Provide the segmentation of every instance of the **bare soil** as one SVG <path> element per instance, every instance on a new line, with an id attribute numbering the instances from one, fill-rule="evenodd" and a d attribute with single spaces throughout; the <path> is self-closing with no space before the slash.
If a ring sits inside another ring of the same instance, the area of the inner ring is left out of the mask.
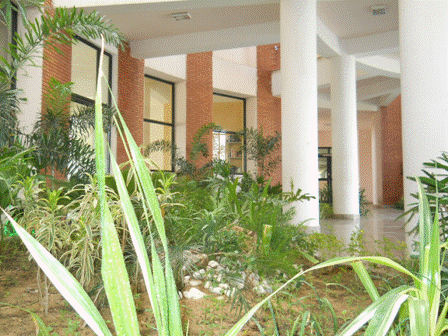
<path id="1" fill-rule="evenodd" d="M 324 270 L 313 274 L 302 281 L 290 286 L 288 290 L 276 296 L 272 303 L 272 311 L 268 305 L 257 313 L 256 319 L 263 327 L 267 335 L 271 335 L 273 330 L 273 313 L 277 322 L 281 335 L 287 335 L 297 317 L 307 311 L 311 312 L 311 323 L 314 319 L 324 331 L 324 335 L 333 335 L 335 328 L 339 327 L 355 316 L 371 302 L 353 271 L 348 266 Z M 0 336 L 37 335 L 36 326 L 30 314 L 13 306 L 33 311 L 38 315 L 51 330 L 50 335 L 75 335 L 83 336 L 94 335 L 57 291 L 54 287 L 50 287 L 48 315 L 44 314 L 37 283 L 37 267 L 33 261 L 29 261 L 26 251 L 22 248 L 6 245 L 0 255 Z M 227 298 L 221 299 L 214 295 L 210 295 L 201 300 L 190 300 L 184 299 L 180 301 L 185 331 L 188 327 L 189 335 L 222 335 L 232 327 L 241 317 L 245 310 L 239 303 L 241 297 L 237 297 L 236 303 Z M 157 335 L 148 299 L 145 293 L 135 295 L 137 309 L 142 335 Z M 241 293 L 250 306 L 260 301 L 264 296 L 257 295 L 251 291 L 245 291 Z M 243 330 L 242 335 L 261 335 L 255 321 L 250 321 Z M 113 330 L 112 318 L 108 309 L 102 308 L 101 312 Z M 310 328 L 306 335 L 315 335 L 314 331 Z M 282 284 L 280 279 L 274 286 Z M 199 288 L 206 293 L 207 289 Z M 328 302 L 334 310 L 333 314 Z"/>

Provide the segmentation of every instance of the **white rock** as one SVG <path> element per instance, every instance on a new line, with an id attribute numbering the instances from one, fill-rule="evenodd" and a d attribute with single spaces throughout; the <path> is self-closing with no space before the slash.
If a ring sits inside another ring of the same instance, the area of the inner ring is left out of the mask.
<path id="1" fill-rule="evenodd" d="M 225 283 L 221 283 L 220 285 L 219 283 L 219 287 L 220 287 L 224 289 L 229 289 L 230 286 L 229 285 Z"/>
<path id="2" fill-rule="evenodd" d="M 253 288 L 253 291 L 260 295 L 266 294 L 266 291 L 264 287 L 260 285 L 261 286 L 257 286 Z"/>
<path id="3" fill-rule="evenodd" d="M 209 288 L 210 292 L 212 292 L 214 294 L 222 294 L 223 290 L 223 288 L 219 287 L 211 287 Z"/>
<path id="4" fill-rule="evenodd" d="M 211 284 L 211 282 L 209 281 L 207 281 L 204 286 L 205 290 L 206 289 L 210 288 Z"/>
<path id="5" fill-rule="evenodd" d="M 212 268 L 216 268 L 220 265 L 219 264 L 217 261 L 213 260 L 212 260 L 208 263 L 208 267 L 209 266 Z"/>
<path id="6" fill-rule="evenodd" d="M 196 300 L 198 299 L 202 299 L 206 294 L 196 288 L 192 287 L 189 291 L 184 291 L 183 294 L 186 299 L 192 299 Z"/>
<path id="7" fill-rule="evenodd" d="M 190 281 L 191 277 L 189 276 L 184 276 L 184 283 L 188 283 Z"/>
<path id="8" fill-rule="evenodd" d="M 200 280 L 191 280 L 189 283 L 190 285 L 194 287 L 198 286 L 202 284 L 202 281 Z"/>
<path id="9" fill-rule="evenodd" d="M 223 268 L 225 267 L 223 267 L 219 265 L 219 266 L 216 267 L 216 269 L 218 272 L 225 269 Z"/>
<path id="10" fill-rule="evenodd" d="M 223 277 L 222 274 L 219 274 L 216 279 L 217 279 L 218 282 L 221 282 Z"/>
<path id="11" fill-rule="evenodd" d="M 183 297 L 182 293 L 180 290 L 178 293 L 179 299 L 182 299 Z"/>
<path id="12" fill-rule="evenodd" d="M 199 272 L 200 274 L 205 275 L 206 271 L 204 269 L 200 269 Z"/>
<path id="13" fill-rule="evenodd" d="M 224 296 L 218 296 L 217 299 L 219 300 L 223 300 L 224 298 Z"/>
<path id="14" fill-rule="evenodd" d="M 204 275 L 202 274 L 198 271 L 197 271 L 192 274 L 194 275 L 192 275 L 194 279 L 201 280 L 204 278 Z"/>

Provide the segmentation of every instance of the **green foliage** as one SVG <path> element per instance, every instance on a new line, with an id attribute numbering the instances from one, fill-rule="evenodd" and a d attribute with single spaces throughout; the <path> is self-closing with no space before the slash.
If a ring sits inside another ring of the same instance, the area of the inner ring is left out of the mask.
<path id="1" fill-rule="evenodd" d="M 44 2 L 37 0 L 30 0 L 14 1 L 14 6 L 10 0 L 0 0 L 0 19 L 9 30 L 11 30 L 12 12 L 16 10 L 21 14 L 21 19 L 25 30 L 23 34 L 14 34 L 13 43 L 9 43 L 4 50 L 7 56 L 0 58 L 0 148 L 4 147 L 8 148 L 19 141 L 21 135 L 17 121 L 17 115 L 20 111 L 19 103 L 27 93 L 17 89 L 11 89 L 11 84 L 17 76 L 18 71 L 28 66 L 35 66 L 36 51 L 44 44 L 57 50 L 57 43 L 76 43 L 76 35 L 92 38 L 98 38 L 103 35 L 107 42 L 116 46 L 120 46 L 124 40 L 114 27 L 96 12 L 87 13 L 75 8 L 56 8 L 53 15 L 47 12 L 43 13 L 40 17 L 32 21 L 27 18 L 26 7 L 32 5 L 42 9 Z M 87 168 L 91 165 L 91 160 L 87 159 L 91 153 L 82 143 L 72 138 L 70 147 L 73 159 L 79 161 L 70 168 L 72 173 L 77 170 Z M 57 155 L 62 156 L 63 152 L 56 153 L 49 151 L 50 145 L 56 144 L 61 145 L 61 141 L 53 136 L 65 136 L 54 130 L 54 134 L 41 134 L 39 144 L 46 146 L 47 154 L 51 156 L 53 161 L 56 160 Z M 55 96 L 61 104 L 68 104 L 70 97 L 65 94 L 65 98 Z M 73 156 L 84 149 L 84 155 Z M 37 160 L 41 159 L 43 155 L 38 155 Z"/>
<path id="2" fill-rule="evenodd" d="M 446 241 L 448 238 L 448 161 L 448 152 L 442 152 L 442 154 L 437 158 L 423 164 L 425 168 L 422 171 L 424 175 L 419 177 L 428 199 L 429 207 L 432 217 L 438 212 L 440 227 L 440 237 L 442 241 Z M 417 215 L 419 210 L 418 203 L 415 202 L 410 204 L 408 210 L 401 216 L 408 216 L 408 223 Z M 416 233 L 418 230 L 418 223 L 411 232 Z M 418 200 L 418 194 L 411 194 L 411 196 Z M 408 178 L 414 181 L 417 180 L 412 177 Z"/>
<path id="3" fill-rule="evenodd" d="M 333 202 L 332 189 L 329 184 L 325 184 L 325 186 L 319 190 L 320 215 L 320 218 L 330 218 L 333 214 Z M 365 189 L 359 189 L 359 212 L 361 216 L 367 216 L 370 211 L 368 207 L 368 203 L 366 200 Z"/>
<path id="4" fill-rule="evenodd" d="M 272 136 L 264 136 L 262 128 L 257 129 L 249 128 L 240 133 L 245 137 L 245 143 L 243 146 L 243 150 L 247 155 L 249 160 L 254 160 L 256 163 L 261 175 L 265 178 L 273 171 L 280 162 L 280 157 L 277 152 L 280 148 L 281 142 L 281 135 L 278 131 Z"/>
<path id="5" fill-rule="evenodd" d="M 49 83 L 49 91 L 44 95 L 45 110 L 41 115 L 28 139 L 28 145 L 34 148 L 33 155 L 36 168 L 44 171 L 54 177 L 56 172 L 60 172 L 75 182 L 88 182 L 95 169 L 94 148 L 85 140 L 94 129 L 94 113 L 93 106 L 85 106 L 70 113 L 71 83 L 62 83 L 52 78 Z M 114 113 L 113 109 L 105 108 L 105 132 L 109 132 L 111 125 L 111 119 Z"/>

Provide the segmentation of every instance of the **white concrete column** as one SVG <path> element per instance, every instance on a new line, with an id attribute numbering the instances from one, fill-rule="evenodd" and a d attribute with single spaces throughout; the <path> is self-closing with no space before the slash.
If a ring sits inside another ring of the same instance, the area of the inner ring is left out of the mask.
<path id="1" fill-rule="evenodd" d="M 284 190 L 289 190 L 292 179 L 295 189 L 300 188 L 305 192 L 317 198 L 313 200 L 295 204 L 296 213 L 292 223 L 295 224 L 310 219 L 306 224 L 315 230 L 319 230 L 318 185 L 318 142 L 317 87 L 316 6 L 316 0 L 280 0 L 281 49 L 282 85 L 282 181 Z"/>
<path id="2" fill-rule="evenodd" d="M 357 124 L 356 74 L 356 62 L 354 56 L 342 55 L 331 59 L 331 116 L 332 138 L 332 177 L 333 199 L 333 207 L 335 215 L 339 215 L 348 218 L 359 218 L 359 162 Z"/>
<path id="3" fill-rule="evenodd" d="M 405 206 L 416 200 L 409 195 L 417 190 L 416 183 L 407 179 L 408 176 L 421 176 L 422 164 L 440 155 L 441 151 L 448 151 L 448 8 L 447 1 L 439 0 L 429 1 L 399 0 L 399 32 L 400 36 L 402 111 L 403 161 L 403 167 Z M 415 223 L 411 223 L 408 228 L 414 227 Z"/>
<path id="4" fill-rule="evenodd" d="M 372 148 L 372 200 L 374 205 L 379 205 L 383 203 L 383 191 L 382 168 L 382 148 L 381 137 L 382 133 L 381 124 L 381 111 L 373 113 L 372 120 L 371 138 Z"/>

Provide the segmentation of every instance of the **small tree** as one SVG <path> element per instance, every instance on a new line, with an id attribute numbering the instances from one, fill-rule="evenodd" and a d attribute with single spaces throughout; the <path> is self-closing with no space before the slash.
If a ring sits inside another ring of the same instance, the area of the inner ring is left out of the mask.
<path id="1" fill-rule="evenodd" d="M 243 145 L 243 149 L 249 160 L 254 160 L 256 163 L 262 177 L 265 177 L 272 173 L 281 160 L 279 155 L 275 152 L 280 148 L 281 134 L 276 131 L 274 136 L 264 136 L 262 127 L 258 129 L 250 128 L 241 133 L 242 135 L 246 137 L 245 144 Z"/>

